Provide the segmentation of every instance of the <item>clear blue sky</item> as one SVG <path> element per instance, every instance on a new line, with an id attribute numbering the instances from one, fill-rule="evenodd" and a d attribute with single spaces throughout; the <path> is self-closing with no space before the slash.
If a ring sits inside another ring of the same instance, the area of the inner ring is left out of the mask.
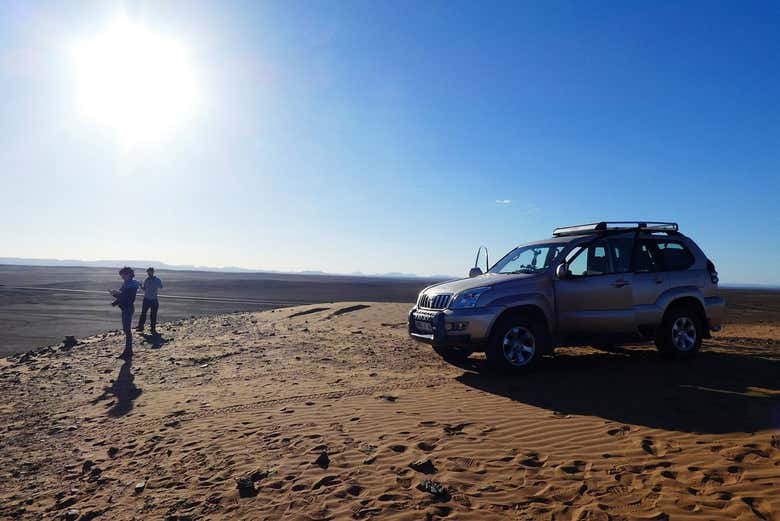
<path id="1" fill-rule="evenodd" d="M 465 274 L 477 246 L 486 243 L 495 259 L 515 244 L 548 236 L 554 226 L 605 219 L 645 218 L 678 221 L 715 262 L 725 282 L 780 284 L 780 7 L 777 2 L 244 2 L 36 2 L 0 1 L 0 177 L 2 189 L 0 256 L 79 258 L 152 258 L 167 262 L 274 269 Z M 84 116 L 71 48 L 112 26 L 119 16 L 186 49 L 199 100 L 162 133 L 152 114 L 147 129 L 155 138 L 126 141 L 111 125 Z"/>

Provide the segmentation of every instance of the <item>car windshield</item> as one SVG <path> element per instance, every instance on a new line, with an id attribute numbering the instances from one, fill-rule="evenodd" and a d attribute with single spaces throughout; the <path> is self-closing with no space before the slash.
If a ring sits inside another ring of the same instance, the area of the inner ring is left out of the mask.
<path id="1" fill-rule="evenodd" d="M 538 273 L 547 269 L 564 248 L 565 244 L 559 243 L 553 243 L 551 244 L 542 244 L 523 246 L 516 248 L 510 252 L 490 269 L 490 273 L 510 274 L 525 273 L 531 274 Z"/>

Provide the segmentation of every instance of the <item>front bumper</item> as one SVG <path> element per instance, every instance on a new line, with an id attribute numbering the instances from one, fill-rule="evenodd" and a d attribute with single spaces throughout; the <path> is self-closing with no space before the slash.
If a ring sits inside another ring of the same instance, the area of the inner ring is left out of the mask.
<path id="1" fill-rule="evenodd" d="M 493 319 L 497 315 L 496 310 L 489 308 L 478 308 L 459 310 L 436 310 L 420 309 L 416 307 L 411 309 L 408 315 L 408 325 L 409 335 L 416 340 L 430 344 L 436 347 L 467 347 L 474 351 L 483 350 L 488 338 Z"/>

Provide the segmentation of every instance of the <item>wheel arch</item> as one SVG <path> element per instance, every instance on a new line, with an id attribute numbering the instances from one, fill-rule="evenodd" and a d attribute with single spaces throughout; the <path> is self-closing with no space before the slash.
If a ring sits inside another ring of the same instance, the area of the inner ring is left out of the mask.
<path id="1" fill-rule="evenodd" d="M 551 333 L 551 326 L 550 321 L 545 312 L 539 305 L 530 303 L 520 304 L 511 306 L 503 310 L 495 319 L 491 325 L 489 337 L 490 341 L 492 341 L 496 332 L 496 326 L 509 317 L 515 316 L 530 317 L 532 320 L 541 322 L 549 336 Z M 550 343 L 550 350 L 552 348 Z"/>
<path id="2" fill-rule="evenodd" d="M 671 311 L 680 307 L 689 307 L 695 309 L 698 314 L 705 333 L 704 338 L 710 338 L 711 336 L 708 324 L 707 317 L 704 305 L 701 299 L 694 295 L 682 295 L 672 299 L 666 306 L 662 318 L 662 324 L 666 321 L 668 315 Z"/>

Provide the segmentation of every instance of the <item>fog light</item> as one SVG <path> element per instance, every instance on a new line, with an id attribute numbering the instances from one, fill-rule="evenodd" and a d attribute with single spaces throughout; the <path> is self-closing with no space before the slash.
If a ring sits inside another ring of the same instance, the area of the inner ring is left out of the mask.
<path id="1" fill-rule="evenodd" d="M 446 325 L 447 330 L 450 331 L 462 331 L 466 329 L 468 325 L 468 322 L 448 322 Z"/>

